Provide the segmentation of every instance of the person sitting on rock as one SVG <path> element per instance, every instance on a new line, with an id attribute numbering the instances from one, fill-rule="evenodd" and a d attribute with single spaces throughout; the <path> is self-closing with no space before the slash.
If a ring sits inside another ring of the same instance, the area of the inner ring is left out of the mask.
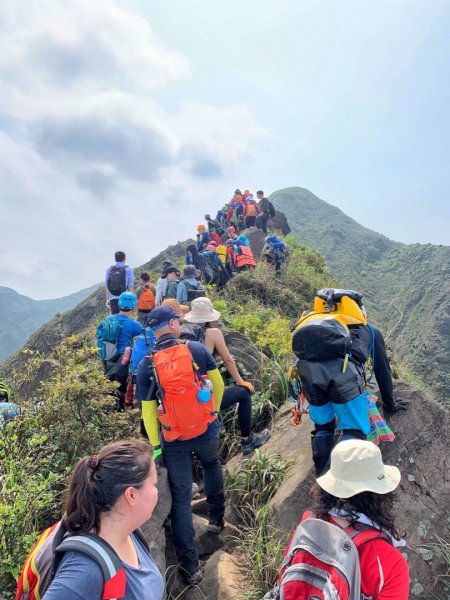
<path id="1" fill-rule="evenodd" d="M 122 563 L 126 579 L 126 594 L 118 596 L 127 600 L 163 600 L 164 584 L 162 577 L 139 528 L 150 518 L 158 500 L 156 465 L 152 459 L 153 448 L 145 441 L 131 439 L 111 443 L 100 450 L 98 454 L 82 457 L 74 468 L 69 485 L 62 523 L 71 535 L 78 536 L 84 533 L 95 534 L 110 546 Z M 67 549 L 53 579 L 44 596 L 45 600 L 98 600 L 104 596 L 104 575 L 99 563 L 87 553 Z M 117 584 L 121 571 L 110 581 L 111 585 Z M 104 556 L 110 560 L 106 553 L 103 549 Z"/>
<path id="2" fill-rule="evenodd" d="M 305 552 L 304 540 L 314 538 L 314 547 L 320 548 L 318 552 L 306 550 L 318 569 L 324 564 L 323 559 L 324 554 L 339 563 L 342 552 L 336 538 L 341 537 L 348 556 L 356 545 L 356 557 L 359 556 L 359 573 L 355 573 L 357 581 L 360 577 L 360 597 L 375 600 L 408 600 L 410 581 L 408 564 L 400 550 L 406 543 L 401 537 L 394 521 L 393 506 L 395 498 L 393 493 L 400 483 L 401 476 L 398 467 L 383 464 L 380 449 L 371 442 L 355 439 L 338 442 L 331 455 L 331 468 L 317 480 L 311 491 L 313 502 L 312 510 L 305 512 L 289 546 L 279 584 L 288 598 L 309 598 L 312 588 L 311 579 L 302 577 Z M 316 579 L 315 595 L 323 597 L 320 580 Z M 347 577 L 350 585 L 356 583 L 350 571 L 352 564 L 348 563 Z M 327 536 L 322 524 L 316 520 L 327 522 Z M 332 549 L 327 543 L 330 539 L 336 540 Z M 288 578 L 282 576 L 287 570 L 293 575 Z M 330 561 L 330 570 L 335 569 Z M 266 598 L 277 597 L 269 594 Z M 295 546 L 299 552 L 292 551 Z M 327 582 L 327 578 L 321 580 Z"/>
<path id="3" fill-rule="evenodd" d="M 261 446 L 268 441 L 270 434 L 269 430 L 265 429 L 259 433 L 251 432 L 251 426 L 252 408 L 251 395 L 254 391 L 253 385 L 249 382 L 242 379 L 235 362 L 226 345 L 222 331 L 217 326 L 217 322 L 220 317 L 220 312 L 214 309 L 211 301 L 207 298 L 198 298 L 191 303 L 191 311 L 184 316 L 184 322 L 181 326 L 181 339 L 195 339 L 203 343 L 210 353 L 221 358 L 228 372 L 237 384 L 225 388 L 220 409 L 224 411 L 238 404 L 238 421 L 241 434 L 241 448 L 244 455 L 250 454 L 253 450 Z"/>

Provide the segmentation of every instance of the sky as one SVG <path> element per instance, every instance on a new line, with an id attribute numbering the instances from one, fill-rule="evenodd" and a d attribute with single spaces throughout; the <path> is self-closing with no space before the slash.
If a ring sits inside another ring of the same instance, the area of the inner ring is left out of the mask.
<path id="1" fill-rule="evenodd" d="M 37 299 L 63 296 L 101 280 L 117 249 L 125 249 L 129 264 L 139 266 L 172 243 L 192 237 L 205 212 L 214 212 L 229 198 L 236 187 L 271 191 L 292 186 L 304 187 L 369 228 L 406 243 L 450 244 L 450 35 L 450 2 L 446 0 L 345 0 L 341 2 L 318 0 L 229 0 L 225 3 L 197 0 L 9 0 L 0 4 L 0 207 L 1 213 L 0 284 Z"/>

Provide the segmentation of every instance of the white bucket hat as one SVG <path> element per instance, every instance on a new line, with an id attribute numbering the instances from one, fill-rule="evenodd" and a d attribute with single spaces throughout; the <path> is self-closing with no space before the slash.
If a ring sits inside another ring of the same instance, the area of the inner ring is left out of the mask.
<path id="1" fill-rule="evenodd" d="M 215 321 L 220 318 L 220 312 L 214 309 L 211 302 L 208 298 L 204 297 L 200 297 L 193 300 L 191 304 L 191 311 L 186 314 L 184 320 L 193 323 L 206 323 Z"/>
<path id="2" fill-rule="evenodd" d="M 357 439 L 352 439 L 339 442 L 331 453 L 331 466 L 329 471 L 316 480 L 319 486 L 327 492 L 338 498 L 349 498 L 362 492 L 368 491 L 383 494 L 393 491 L 399 484 L 401 477 L 400 470 L 396 467 L 383 464 L 381 452 L 379 448 L 371 442 Z"/>

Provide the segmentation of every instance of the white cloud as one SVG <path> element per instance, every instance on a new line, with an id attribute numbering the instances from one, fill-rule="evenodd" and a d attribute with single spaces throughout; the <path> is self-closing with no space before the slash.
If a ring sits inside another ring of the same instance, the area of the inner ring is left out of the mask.
<path id="1" fill-rule="evenodd" d="M 165 46 L 153 32 L 148 22 L 129 5 L 115 0 L 106 3 L 72 0 L 63 3 L 53 0 L 4 2 L 0 7 L 1 50 L 0 55 L 0 80 L 3 108 L 0 117 L 0 169 L 3 259 L 0 268 L 0 282 L 35 297 L 59 296 L 101 279 L 115 249 L 126 249 L 131 263 L 142 263 L 170 243 L 189 236 L 205 211 L 212 211 L 224 202 L 223 189 L 241 164 L 253 161 L 255 140 L 265 133 L 246 108 L 241 106 L 224 108 L 184 102 L 170 112 L 157 101 L 157 90 L 172 80 L 191 77 L 189 59 Z"/>

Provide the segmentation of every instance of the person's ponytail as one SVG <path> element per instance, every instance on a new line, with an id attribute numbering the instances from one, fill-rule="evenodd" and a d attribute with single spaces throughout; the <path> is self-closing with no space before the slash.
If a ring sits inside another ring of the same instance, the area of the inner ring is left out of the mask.
<path id="1" fill-rule="evenodd" d="M 64 524 L 68 530 L 75 533 L 81 531 L 87 532 L 91 530 L 98 532 L 100 511 L 97 506 L 92 478 L 95 472 L 93 468 L 92 457 L 86 456 L 79 460 L 73 472 L 70 482 L 65 509 Z"/>
<path id="2" fill-rule="evenodd" d="M 111 510 L 122 494 L 129 486 L 140 488 L 149 474 L 152 461 L 153 447 L 145 441 L 131 439 L 112 443 L 104 447 L 98 455 L 88 456 L 81 458 L 76 465 L 72 475 L 67 493 L 63 520 L 66 527 L 71 533 L 92 531 L 98 534 L 100 527 L 100 514 Z"/>

